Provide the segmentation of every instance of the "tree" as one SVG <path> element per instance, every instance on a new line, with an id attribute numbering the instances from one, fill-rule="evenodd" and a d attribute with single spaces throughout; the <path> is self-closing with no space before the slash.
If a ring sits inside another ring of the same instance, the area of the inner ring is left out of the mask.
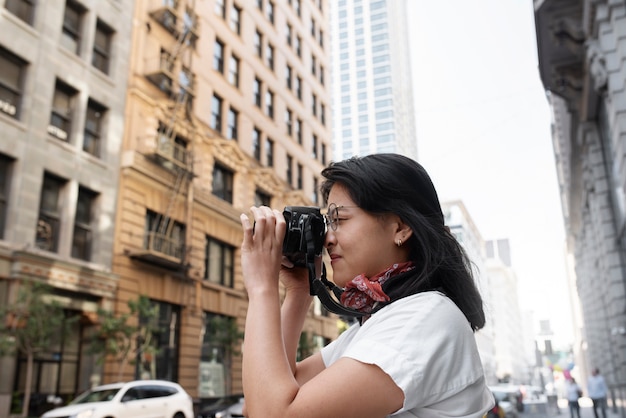
<path id="1" fill-rule="evenodd" d="M 25 387 L 22 406 L 21 416 L 26 418 L 30 402 L 34 359 L 37 354 L 58 345 L 66 334 L 72 322 L 78 319 L 78 317 L 68 318 L 62 306 L 56 300 L 45 297 L 52 294 L 52 287 L 44 283 L 32 281 L 25 281 L 19 287 L 17 297 L 15 301 L 0 309 L 0 318 L 4 318 L 4 322 L 0 322 L 0 355 L 6 355 L 18 353 L 27 358 L 26 366 Z"/>
<path id="2" fill-rule="evenodd" d="M 110 356 L 114 358 L 119 366 L 117 380 L 121 381 L 127 364 L 135 364 L 136 359 L 143 354 L 155 354 L 157 350 L 152 338 L 154 333 L 157 329 L 156 320 L 158 316 L 158 307 L 152 304 L 148 297 L 141 295 L 137 299 L 128 301 L 129 312 L 117 316 L 111 311 L 103 309 L 98 309 L 99 328 L 93 338 L 90 352 L 99 356 L 100 363 Z M 136 317 L 136 324 L 130 324 L 129 320 Z"/>

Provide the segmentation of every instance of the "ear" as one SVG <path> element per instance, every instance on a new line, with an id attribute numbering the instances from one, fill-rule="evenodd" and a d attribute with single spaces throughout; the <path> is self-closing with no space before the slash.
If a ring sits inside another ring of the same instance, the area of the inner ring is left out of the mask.
<path id="1" fill-rule="evenodd" d="M 395 231 L 394 242 L 398 242 L 399 239 L 401 242 L 406 243 L 409 239 L 412 236 L 413 232 L 409 225 L 403 222 L 400 218 L 396 217 L 394 224 Z"/>

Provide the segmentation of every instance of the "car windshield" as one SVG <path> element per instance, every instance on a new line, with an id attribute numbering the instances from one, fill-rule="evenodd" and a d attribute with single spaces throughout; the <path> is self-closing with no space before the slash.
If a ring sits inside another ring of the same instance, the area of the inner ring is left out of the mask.
<path id="1" fill-rule="evenodd" d="M 102 402 L 111 401 L 115 395 L 119 392 L 120 388 L 111 388 L 107 389 L 95 390 L 90 390 L 80 395 L 69 404 L 79 404 L 95 402 Z"/>
<path id="2" fill-rule="evenodd" d="M 504 392 L 492 391 L 496 400 L 499 402 L 505 401 L 509 401 L 508 397 L 508 393 Z"/>

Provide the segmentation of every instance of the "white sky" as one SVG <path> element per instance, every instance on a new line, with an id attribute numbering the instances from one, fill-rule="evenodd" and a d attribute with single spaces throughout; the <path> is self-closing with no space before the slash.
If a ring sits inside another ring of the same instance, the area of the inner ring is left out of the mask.
<path id="1" fill-rule="evenodd" d="M 442 200 L 461 199 L 484 239 L 509 238 L 513 263 L 518 279 L 522 309 L 533 309 L 535 321 L 550 318 L 556 341 L 570 341 L 573 334 L 566 284 L 564 253 L 564 228 L 550 130 L 551 114 L 539 76 L 532 0 L 408 0 L 409 30 L 415 100 L 419 160 L 430 174 Z"/>

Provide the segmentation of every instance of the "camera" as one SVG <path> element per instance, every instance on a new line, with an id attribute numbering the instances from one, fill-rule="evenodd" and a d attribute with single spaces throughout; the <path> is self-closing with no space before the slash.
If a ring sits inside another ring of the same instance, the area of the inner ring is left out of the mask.
<path id="1" fill-rule="evenodd" d="M 286 221 L 287 226 L 285 236 L 283 242 L 282 253 L 296 266 L 306 266 L 307 260 L 307 255 L 312 256 L 321 256 L 326 233 L 326 225 L 325 220 L 318 207 L 301 206 L 288 206 L 284 208 L 283 215 Z M 312 257 L 307 261 L 312 262 Z"/>

